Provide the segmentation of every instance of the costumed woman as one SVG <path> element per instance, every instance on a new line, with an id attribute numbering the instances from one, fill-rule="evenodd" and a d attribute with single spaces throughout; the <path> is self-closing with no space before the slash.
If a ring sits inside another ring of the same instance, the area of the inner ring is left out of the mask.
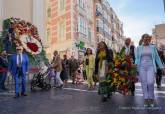
<path id="1" fill-rule="evenodd" d="M 105 42 L 101 41 L 98 45 L 98 48 L 96 53 L 95 64 L 95 75 L 98 75 L 99 79 L 99 82 L 105 79 L 108 72 L 110 62 L 113 62 L 113 52 L 110 48 L 109 50 Z M 108 93 L 101 93 L 102 97 L 102 101 L 104 102 L 107 101 L 108 95 Z"/>
<path id="2" fill-rule="evenodd" d="M 86 73 L 87 78 L 87 82 L 89 90 L 94 89 L 94 85 L 93 76 L 92 78 L 93 74 L 95 65 L 95 58 L 93 54 L 92 55 L 92 50 L 89 48 L 87 48 L 87 49 L 84 61 L 84 66 Z"/>

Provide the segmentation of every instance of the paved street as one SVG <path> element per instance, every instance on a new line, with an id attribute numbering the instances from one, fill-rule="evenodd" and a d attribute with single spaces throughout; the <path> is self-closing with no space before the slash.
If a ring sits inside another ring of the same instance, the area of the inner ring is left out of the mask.
<path id="1" fill-rule="evenodd" d="M 74 86 L 70 84 L 65 88 L 62 90 L 53 88 L 49 91 L 41 91 L 29 92 L 29 95 L 26 97 L 22 97 L 18 99 L 11 98 L 13 97 L 13 92 L 7 93 L 0 93 L 0 114 L 164 114 L 165 108 L 165 101 L 164 103 L 165 95 L 165 87 L 159 90 L 156 90 L 156 96 L 158 104 L 155 108 L 149 109 L 144 109 L 143 104 L 143 100 L 141 88 L 139 82 L 136 86 L 136 94 L 133 98 L 133 96 L 124 96 L 118 93 L 115 93 L 108 102 L 104 103 L 101 102 L 100 97 L 97 93 L 97 91 L 88 91 L 86 87 L 87 86 L 82 85 Z"/>

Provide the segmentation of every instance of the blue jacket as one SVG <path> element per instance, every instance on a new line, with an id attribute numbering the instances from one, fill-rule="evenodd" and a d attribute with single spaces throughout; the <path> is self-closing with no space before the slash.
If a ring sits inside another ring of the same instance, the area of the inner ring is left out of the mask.
<path id="1" fill-rule="evenodd" d="M 1 57 L 0 55 L 0 68 L 8 68 L 8 62 L 7 58 Z"/>
<path id="2" fill-rule="evenodd" d="M 156 64 L 157 64 L 159 68 L 163 69 L 164 68 L 159 56 L 156 48 L 154 45 L 149 45 L 152 51 L 152 59 L 155 71 L 156 73 L 157 69 Z M 141 61 L 141 57 L 142 53 L 141 53 L 143 49 L 143 46 L 138 46 L 136 52 L 136 58 L 135 63 L 138 67 L 139 66 Z"/>
<path id="3" fill-rule="evenodd" d="M 9 62 L 10 62 L 9 65 L 9 71 L 13 74 L 11 75 L 16 75 L 17 73 L 17 54 L 13 54 L 15 55 L 12 55 Z M 24 74 L 28 71 L 28 67 L 29 61 L 28 56 L 26 54 L 22 54 L 22 73 Z"/>

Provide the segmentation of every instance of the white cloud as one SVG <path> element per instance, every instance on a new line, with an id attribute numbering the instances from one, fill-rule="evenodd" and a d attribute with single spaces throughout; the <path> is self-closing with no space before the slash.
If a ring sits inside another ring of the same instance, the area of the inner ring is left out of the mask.
<path id="1" fill-rule="evenodd" d="M 144 33 L 148 33 L 148 34 L 152 35 L 152 30 L 154 27 L 154 25 L 160 23 L 160 17 L 152 16 L 153 17 L 149 16 L 144 17 L 130 16 L 125 16 L 121 17 L 122 22 L 123 20 L 124 35 L 127 37 L 131 37 L 137 47 L 139 41 L 141 37 Z"/>
<path id="2" fill-rule="evenodd" d="M 130 4 L 132 8 L 133 6 L 133 0 L 107 0 L 110 2 L 111 6 L 113 5 L 112 9 L 113 8 L 116 12 L 116 13 L 121 21 L 123 22 L 124 34 L 127 37 L 131 37 L 135 44 L 136 45 L 138 45 L 138 43 L 142 35 L 143 34 L 145 33 L 152 34 L 152 29 L 155 27 L 153 26 L 162 22 L 163 19 L 164 21 L 164 15 L 163 17 L 159 14 L 152 13 L 146 14 L 142 13 L 144 12 L 139 12 L 138 10 L 130 11 L 132 9 L 129 6 Z"/>
<path id="3" fill-rule="evenodd" d="M 124 33 L 125 36 L 130 37 L 131 37 L 135 44 L 136 45 L 138 45 L 139 39 L 140 39 L 142 34 L 147 33 L 152 34 L 152 31 L 153 25 L 151 25 L 150 20 L 149 18 L 139 18 L 141 17 L 137 18 L 132 16 L 133 17 L 128 16 L 124 16 L 121 20 L 123 21 Z"/>

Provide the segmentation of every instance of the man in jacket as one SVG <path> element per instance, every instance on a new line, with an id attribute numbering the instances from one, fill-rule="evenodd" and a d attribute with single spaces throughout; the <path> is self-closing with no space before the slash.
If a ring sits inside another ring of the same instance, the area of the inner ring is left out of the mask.
<path id="1" fill-rule="evenodd" d="M 23 52 L 23 48 L 22 46 L 18 46 L 17 48 L 16 46 L 16 54 L 13 54 L 10 59 L 9 70 L 14 78 L 15 84 L 15 98 L 18 98 L 20 95 L 20 88 L 19 83 L 21 81 L 19 81 L 21 77 L 22 82 L 21 85 L 22 85 L 21 96 L 27 96 L 26 91 L 26 75 L 28 71 L 29 60 L 27 55 L 24 53 Z"/>
<path id="2" fill-rule="evenodd" d="M 132 62 L 135 63 L 135 46 L 133 45 L 131 45 L 131 39 L 129 38 L 128 37 L 125 41 L 125 46 L 123 47 L 125 50 L 125 54 L 131 57 L 132 58 Z M 130 91 L 132 96 L 134 96 L 135 88 L 135 83 L 133 82 L 131 82 L 131 85 L 129 89 Z"/>
<path id="3" fill-rule="evenodd" d="M 5 81 L 7 76 L 8 64 L 7 55 L 6 51 L 2 51 L 0 55 L 0 90 L 7 90 L 7 88 L 5 86 Z"/>
<path id="4" fill-rule="evenodd" d="M 160 68 L 157 68 L 156 79 L 157 88 L 160 88 L 161 87 L 161 83 L 163 72 Z M 160 50 L 157 50 L 162 63 L 165 64 L 164 57 L 164 51 L 162 49 L 158 49 Z M 157 64 L 157 66 L 158 66 L 158 65 Z"/>

